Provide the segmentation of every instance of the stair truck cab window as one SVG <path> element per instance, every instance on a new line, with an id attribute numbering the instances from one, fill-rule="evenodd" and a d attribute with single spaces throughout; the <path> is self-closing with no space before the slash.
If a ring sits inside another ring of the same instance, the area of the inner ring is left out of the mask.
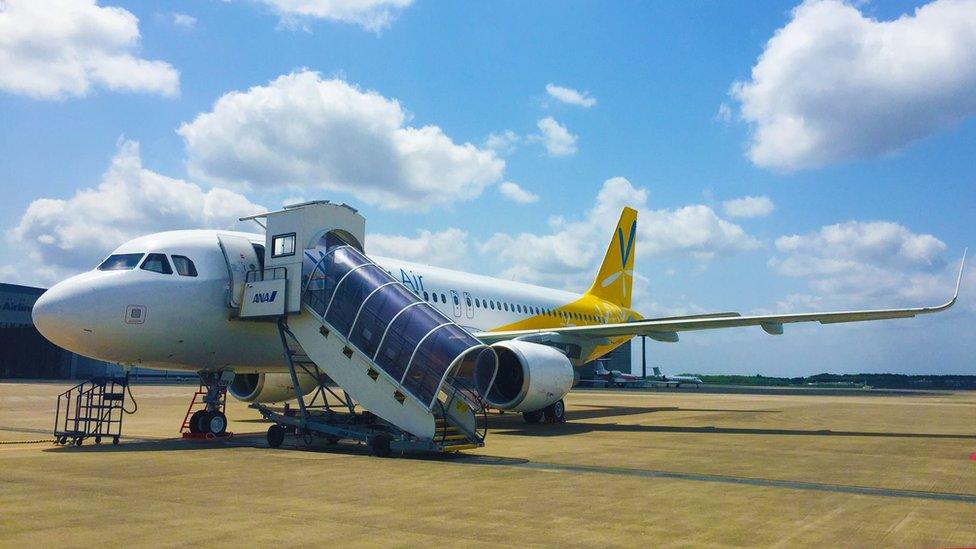
<path id="1" fill-rule="evenodd" d="M 172 269 L 167 259 L 165 254 L 157 253 L 152 253 L 147 255 L 140 268 L 144 270 L 170 275 L 173 273 Z"/>
<path id="2" fill-rule="evenodd" d="M 179 275 L 183 276 L 196 277 L 198 274 L 194 264 L 188 257 L 179 255 L 173 255 L 171 257 L 176 270 Z"/>
<path id="3" fill-rule="evenodd" d="M 110 256 L 101 263 L 96 269 L 103 271 L 122 270 L 129 270 L 134 269 L 144 255 L 141 253 L 132 253 L 128 254 L 115 254 Z"/>
<path id="4" fill-rule="evenodd" d="M 295 254 L 296 233 L 286 233 L 288 234 L 275 235 L 272 240 L 272 257 L 278 258 L 276 257 L 290 256 Z"/>

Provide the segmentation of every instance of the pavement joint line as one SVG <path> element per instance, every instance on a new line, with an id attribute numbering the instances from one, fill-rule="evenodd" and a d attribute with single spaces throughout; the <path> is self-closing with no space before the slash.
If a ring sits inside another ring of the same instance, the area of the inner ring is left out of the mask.
<path id="1" fill-rule="evenodd" d="M 839 493 L 885 497 L 912 498 L 945 501 L 953 501 L 976 504 L 976 494 L 937 492 L 822 483 L 707 474 L 688 473 L 660 470 L 580 465 L 527 461 L 519 463 L 482 461 L 471 455 L 471 459 L 460 459 L 459 463 L 472 463 L 478 465 L 491 465 L 518 468 L 524 468 L 555 472 L 572 472 L 680 480 L 718 483 Z"/>

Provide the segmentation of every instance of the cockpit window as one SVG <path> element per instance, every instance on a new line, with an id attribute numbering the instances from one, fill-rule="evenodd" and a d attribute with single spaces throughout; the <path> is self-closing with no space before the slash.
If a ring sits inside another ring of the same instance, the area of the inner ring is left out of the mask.
<path id="1" fill-rule="evenodd" d="M 138 264 L 143 255 L 142 253 L 133 253 L 131 254 L 115 254 L 110 256 L 99 265 L 97 269 L 102 271 L 123 270 L 131 270 Z"/>
<path id="2" fill-rule="evenodd" d="M 147 255 L 141 266 L 141 269 L 169 275 L 173 272 L 168 260 L 164 254 L 152 253 Z"/>
<path id="3" fill-rule="evenodd" d="M 193 261 L 187 257 L 179 255 L 173 255 L 172 258 L 175 269 L 179 275 L 184 276 L 196 277 L 198 274 Z"/>

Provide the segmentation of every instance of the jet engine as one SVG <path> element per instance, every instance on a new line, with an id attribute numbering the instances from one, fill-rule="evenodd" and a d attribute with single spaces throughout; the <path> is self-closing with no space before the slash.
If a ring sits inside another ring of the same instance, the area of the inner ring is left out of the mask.
<path id="1" fill-rule="evenodd" d="M 287 401 L 296 398 L 290 374 L 286 373 L 252 373 L 250 374 L 237 374 L 229 388 L 231 395 L 242 401 L 263 403 Z M 304 373 L 298 373 L 299 386 L 303 395 L 307 395 L 318 386 L 314 377 Z"/>
<path id="2" fill-rule="evenodd" d="M 497 374 L 487 399 L 490 405 L 496 409 L 519 412 L 531 412 L 540 410 L 560 400 L 572 388 L 574 381 L 574 369 L 569 359 L 556 348 L 536 343 L 512 340 L 496 343 L 492 345 L 498 356 L 499 362 Z"/>

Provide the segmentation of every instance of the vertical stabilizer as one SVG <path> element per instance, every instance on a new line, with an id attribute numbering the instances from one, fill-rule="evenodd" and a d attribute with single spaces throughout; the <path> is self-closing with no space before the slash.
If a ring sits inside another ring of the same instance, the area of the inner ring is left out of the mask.
<path id="1" fill-rule="evenodd" d="M 587 293 L 604 300 L 626 308 L 631 306 L 633 279 L 633 270 L 636 241 L 636 227 L 637 211 L 626 206 L 622 212 L 597 276 Z"/>

